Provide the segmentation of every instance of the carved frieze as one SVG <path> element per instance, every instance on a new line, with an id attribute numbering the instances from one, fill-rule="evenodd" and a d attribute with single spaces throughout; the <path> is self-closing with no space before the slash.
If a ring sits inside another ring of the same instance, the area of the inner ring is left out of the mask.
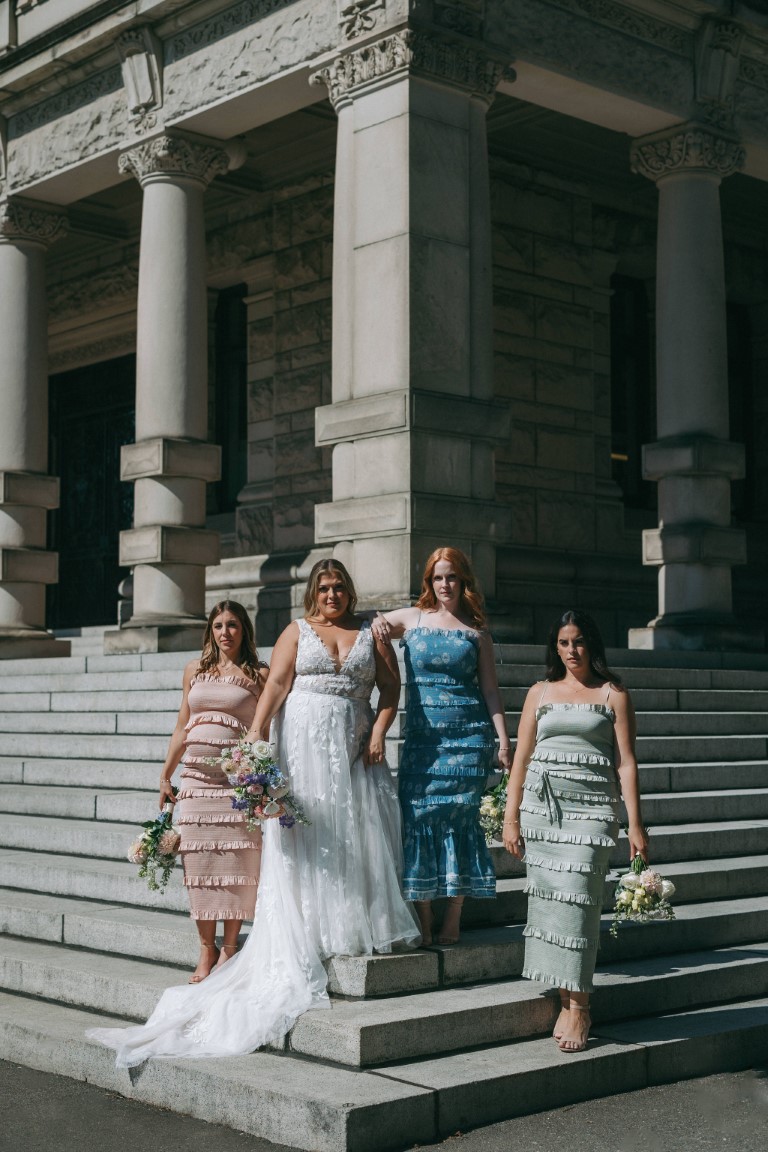
<path id="1" fill-rule="evenodd" d="M 404 29 L 339 57 L 329 66 L 312 75 L 310 83 L 326 85 L 334 106 L 349 96 L 356 88 L 405 70 L 463 88 L 491 100 L 506 65 L 471 46 L 437 38 L 409 29 Z"/>
<path id="2" fill-rule="evenodd" d="M 120 263 L 99 273 L 50 285 L 48 292 L 48 306 L 52 319 L 59 321 L 73 315 L 86 314 L 113 304 L 123 299 L 135 301 L 138 287 L 138 267 L 132 264 Z"/>
<path id="3" fill-rule="evenodd" d="M 196 180 L 206 185 L 217 176 L 225 174 L 229 166 L 229 156 L 224 150 L 180 137 L 162 135 L 139 145 L 121 155 L 117 164 L 121 173 L 134 175 L 140 183 L 159 175 L 183 177 Z"/>
<path id="4" fill-rule="evenodd" d="M 630 35 L 650 42 L 680 54 L 685 54 L 689 51 L 690 39 L 687 30 L 666 23 L 648 15 L 632 10 L 614 0 L 554 0 L 555 4 L 559 7 L 584 16 Z"/>
<path id="5" fill-rule="evenodd" d="M 485 13 L 485 0 L 434 0 L 433 9 L 433 19 L 436 24 L 451 31 L 464 35 L 482 38 Z"/>
<path id="6" fill-rule="evenodd" d="M 744 34 L 742 27 L 733 21 L 710 19 L 703 22 L 699 32 L 695 62 L 695 95 L 703 116 L 708 122 L 721 127 L 729 127 L 732 121 L 736 80 L 739 72 L 739 60 Z"/>
<path id="7" fill-rule="evenodd" d="M 345 39 L 352 40 L 373 30 L 382 16 L 385 12 L 385 0 L 355 0 L 351 3 L 347 0 L 337 0 L 338 6 L 338 19 Z"/>
<path id="8" fill-rule="evenodd" d="M 745 151 L 737 139 L 729 135 L 714 132 L 700 125 L 689 123 L 635 141 L 631 150 L 631 170 L 655 181 L 676 172 L 696 170 L 711 172 L 724 178 L 738 171 L 745 163 Z"/>
<path id="9" fill-rule="evenodd" d="M 226 10 L 183 31 L 168 40 L 166 47 L 166 60 L 172 62 L 215 43 L 240 29 L 246 28 L 287 5 L 292 0 L 244 0 Z"/>
<path id="10" fill-rule="evenodd" d="M 12 199 L 6 199 L 0 203 L 0 241 L 33 243 L 47 247 L 64 236 L 67 230 L 66 215 Z"/>
<path id="11" fill-rule="evenodd" d="M 11 120 L 10 131 L 13 138 L 17 138 L 35 129 L 59 119 L 74 111 L 91 103 L 101 97 L 119 91 L 123 82 L 120 65 L 115 66 L 93 76 L 13 116 Z"/>
<path id="12" fill-rule="evenodd" d="M 134 332 L 126 332 L 110 338 L 72 348 L 68 348 L 57 351 L 51 351 L 48 358 L 49 372 L 53 374 L 84 365 L 108 360 L 135 352 L 136 337 Z"/>

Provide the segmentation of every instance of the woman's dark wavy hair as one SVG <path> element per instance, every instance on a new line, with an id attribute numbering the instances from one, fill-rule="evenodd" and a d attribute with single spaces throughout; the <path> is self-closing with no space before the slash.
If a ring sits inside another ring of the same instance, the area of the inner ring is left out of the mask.
<path id="1" fill-rule="evenodd" d="M 548 638 L 546 654 L 546 680 L 557 681 L 565 677 L 566 670 L 557 648 L 557 643 L 560 630 L 567 625 L 575 625 L 583 637 L 589 652 L 591 670 L 596 677 L 615 685 L 622 685 L 621 677 L 610 669 L 607 663 L 604 643 L 596 623 L 588 613 L 576 610 L 566 610 L 552 625 Z"/>

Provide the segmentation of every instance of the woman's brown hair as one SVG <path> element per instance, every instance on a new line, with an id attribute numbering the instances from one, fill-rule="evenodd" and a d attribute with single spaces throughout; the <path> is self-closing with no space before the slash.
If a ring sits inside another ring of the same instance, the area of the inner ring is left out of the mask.
<path id="1" fill-rule="evenodd" d="M 423 573 L 421 593 L 415 606 L 424 611 L 434 611 L 438 605 L 432 582 L 436 564 L 440 561 L 448 561 L 461 583 L 460 609 L 472 622 L 477 629 L 484 629 L 486 625 L 484 598 L 477 585 L 477 581 L 469 559 L 462 550 L 448 546 L 436 548 L 428 559 Z"/>
<path id="2" fill-rule="evenodd" d="M 202 673 L 217 669 L 221 653 L 213 633 L 213 624 L 218 615 L 226 611 L 238 618 L 242 628 L 242 639 L 239 657 L 239 666 L 253 681 L 258 679 L 260 663 L 255 643 L 255 636 L 253 624 L 245 607 L 238 602 L 226 599 L 215 604 L 209 614 L 203 640 L 202 651 L 197 672 Z"/>
<path id="3" fill-rule="evenodd" d="M 349 597 L 348 613 L 353 614 L 357 604 L 357 595 L 351 576 L 343 564 L 338 560 L 331 557 L 319 560 L 312 568 L 307 582 L 304 598 L 305 619 L 316 615 L 318 611 L 318 587 L 323 574 L 334 572 L 340 576 Z"/>

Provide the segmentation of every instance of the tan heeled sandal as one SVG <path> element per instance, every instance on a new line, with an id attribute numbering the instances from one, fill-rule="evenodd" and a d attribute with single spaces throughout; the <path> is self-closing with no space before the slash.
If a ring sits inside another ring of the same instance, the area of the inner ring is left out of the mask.
<path id="1" fill-rule="evenodd" d="M 239 946 L 236 944 L 234 945 L 222 944 L 220 950 L 219 957 L 216 966 L 218 967 L 223 965 L 229 961 L 239 950 Z"/>
<path id="2" fill-rule="evenodd" d="M 589 1032 L 591 1024 L 591 1016 L 587 1024 L 586 1032 L 582 1041 L 575 1039 L 562 1036 L 557 1044 L 562 1052 L 573 1053 L 584 1051 L 587 1046 L 589 1038 Z M 590 1009 L 589 1005 L 580 1005 L 571 1003 L 569 1011 L 575 1009 L 580 1012 L 590 1013 Z"/>
<path id="3" fill-rule="evenodd" d="M 200 949 L 212 949 L 217 953 L 207 973 L 201 974 L 194 973 L 188 980 L 188 984 L 197 984 L 203 981 L 210 973 L 219 961 L 219 949 L 215 943 L 207 943 L 200 940 Z M 198 960 L 198 967 L 200 962 Z"/>
<path id="4" fill-rule="evenodd" d="M 561 1019 L 563 1012 L 567 1013 L 570 1007 L 570 999 L 569 995 L 564 995 L 561 991 L 560 996 L 560 1011 L 552 1033 L 554 1039 L 559 1042 L 563 1034 L 563 1029 L 561 1025 Z"/>

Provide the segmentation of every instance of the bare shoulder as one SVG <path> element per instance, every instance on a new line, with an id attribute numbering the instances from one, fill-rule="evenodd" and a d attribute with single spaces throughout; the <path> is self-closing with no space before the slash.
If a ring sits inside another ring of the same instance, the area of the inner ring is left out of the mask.
<path id="1" fill-rule="evenodd" d="M 400 626 L 407 629 L 414 626 L 417 622 L 421 614 L 420 610 L 413 606 L 403 608 L 384 613 L 385 617 L 391 624 Z"/>
<path id="2" fill-rule="evenodd" d="M 628 711 L 633 708 L 631 696 L 628 689 L 622 684 L 617 684 L 610 681 L 608 688 L 608 697 L 607 702 L 613 708 L 617 715 Z"/>

